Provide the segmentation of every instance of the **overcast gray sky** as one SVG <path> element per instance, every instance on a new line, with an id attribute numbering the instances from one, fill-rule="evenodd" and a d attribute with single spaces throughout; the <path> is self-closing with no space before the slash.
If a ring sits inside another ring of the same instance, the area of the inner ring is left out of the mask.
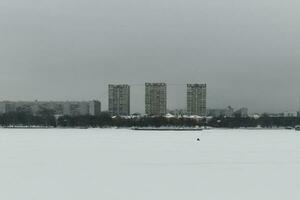
<path id="1" fill-rule="evenodd" d="M 221 108 L 231 104 L 235 108 L 246 106 L 251 112 L 295 110 L 299 108 L 300 88 L 300 1 L 294 0 L 124 0 L 0 0 L 0 100 L 78 100 L 101 99 L 105 110 L 107 105 L 107 83 L 143 84 L 145 82 L 160 81 L 179 85 L 169 87 L 168 108 L 185 108 L 185 87 L 179 84 L 204 82 L 208 83 L 208 106 Z M 144 110 L 144 87 L 138 85 L 132 88 L 132 112 Z"/>

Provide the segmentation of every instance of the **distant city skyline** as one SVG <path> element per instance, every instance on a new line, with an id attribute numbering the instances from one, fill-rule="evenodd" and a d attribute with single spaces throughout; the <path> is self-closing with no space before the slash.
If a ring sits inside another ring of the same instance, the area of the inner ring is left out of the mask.
<path id="1" fill-rule="evenodd" d="M 186 83 L 166 83 L 168 86 L 167 97 L 168 101 L 167 110 L 187 110 L 186 93 Z M 109 111 L 108 103 L 109 93 L 107 89 L 108 83 L 105 89 L 107 90 L 99 92 L 104 96 L 97 95 L 99 96 L 95 98 L 93 97 L 90 98 L 82 96 L 78 98 L 55 98 L 49 99 L 25 98 L 15 99 L 1 98 L 0 101 L 61 101 L 89 101 L 93 99 L 99 100 L 101 103 L 102 111 Z M 145 113 L 145 83 L 138 83 L 137 82 L 130 84 L 125 84 L 130 86 L 130 92 L 131 96 L 134 95 L 134 98 L 130 100 L 130 113 Z M 235 109 L 239 109 L 245 107 L 249 109 L 249 113 L 282 113 L 286 112 L 299 111 L 300 100 L 295 99 L 296 103 L 298 103 L 295 108 L 291 108 L 285 107 L 288 109 L 281 110 L 279 109 L 274 111 L 266 110 L 257 110 L 253 109 L 245 104 L 241 103 L 236 104 L 236 106 L 232 103 L 222 103 L 217 106 L 211 106 L 214 104 L 210 102 L 215 100 L 210 99 L 210 87 L 208 86 L 209 90 L 207 94 L 207 109 L 224 109 L 228 106 L 231 106 Z M 123 85 L 120 83 L 116 83 L 112 85 Z M 178 104 L 178 100 L 182 101 Z"/>

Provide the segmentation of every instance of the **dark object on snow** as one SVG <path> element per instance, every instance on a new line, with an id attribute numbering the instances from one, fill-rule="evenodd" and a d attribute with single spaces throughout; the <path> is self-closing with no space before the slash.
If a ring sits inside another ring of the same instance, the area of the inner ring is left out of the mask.
<path id="1" fill-rule="evenodd" d="M 197 141 L 200 141 L 200 138 L 197 138 Z"/>

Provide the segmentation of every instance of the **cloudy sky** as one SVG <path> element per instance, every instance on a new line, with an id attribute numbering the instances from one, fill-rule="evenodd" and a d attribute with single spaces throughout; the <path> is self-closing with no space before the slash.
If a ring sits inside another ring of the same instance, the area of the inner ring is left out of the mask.
<path id="1" fill-rule="evenodd" d="M 185 83 L 198 83 L 206 82 L 208 86 L 208 107 L 221 108 L 231 104 L 235 108 L 246 106 L 253 112 L 269 111 L 273 112 L 299 109 L 300 94 L 300 1 L 295 0 L 142 0 L 0 0 L 0 100 L 78 100 L 101 99 L 105 110 L 107 105 L 107 83 L 125 83 L 132 84 L 132 111 L 143 111 L 144 101 L 144 92 L 143 83 L 161 81 L 170 83 L 168 108 L 185 108 Z"/>

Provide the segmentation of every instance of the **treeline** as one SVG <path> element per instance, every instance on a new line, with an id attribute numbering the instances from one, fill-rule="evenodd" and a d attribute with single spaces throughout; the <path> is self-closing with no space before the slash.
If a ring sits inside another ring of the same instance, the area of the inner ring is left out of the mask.
<path id="1" fill-rule="evenodd" d="M 230 118 L 214 118 L 212 119 L 208 122 L 209 126 L 215 127 L 226 128 L 246 128 L 257 127 L 259 126 L 265 128 L 269 128 L 290 127 L 295 127 L 296 125 L 300 125 L 300 117 L 271 117 L 266 114 L 265 114 L 261 116 L 261 117 L 257 119 L 248 117 L 249 118 L 242 118 L 238 117 Z"/>
<path id="2" fill-rule="evenodd" d="M 152 117 L 130 118 L 130 119 L 118 117 L 111 117 L 109 113 L 105 112 L 102 113 L 98 116 L 90 116 L 86 115 L 82 116 L 65 116 L 55 117 L 51 111 L 45 111 L 41 112 L 37 115 L 33 115 L 31 112 L 20 111 L 16 112 L 12 112 L 0 115 L 0 126 L 4 127 L 17 126 L 25 126 L 29 127 L 33 126 L 62 127 L 145 127 L 178 126 L 186 126 L 190 127 L 197 126 L 201 126 L 205 125 L 205 120 L 198 120 L 182 118 L 178 119 L 175 118 L 169 119 L 162 117 Z"/>
<path id="3" fill-rule="evenodd" d="M 257 119 L 253 118 L 242 118 L 237 116 L 232 118 L 226 118 L 224 117 L 208 119 L 173 118 L 155 117 L 150 117 L 130 118 L 130 119 L 118 117 L 111 117 L 109 113 L 105 112 L 102 113 L 98 116 L 65 116 L 55 117 L 51 110 L 43 110 L 37 114 L 39 115 L 34 115 L 30 112 L 26 111 L 20 111 L 3 114 L 0 115 L 0 124 L 2 127 L 15 126 L 25 126 L 29 127 L 33 126 L 54 127 L 152 127 L 171 126 L 184 127 L 207 126 L 225 128 L 239 128 L 243 127 L 247 128 L 260 126 L 266 128 L 286 127 L 288 126 L 293 127 L 300 124 L 300 118 L 294 117 L 271 117 L 266 114 Z"/>
<path id="4" fill-rule="evenodd" d="M 42 112 L 38 115 L 34 115 L 30 112 L 24 111 L 18 111 L 14 112 L 11 112 L 3 114 L 0 115 L 0 124 L 2 127 L 9 126 L 43 126 L 54 127 L 57 125 L 56 120 L 53 114 L 48 112 Z"/>
<path id="5" fill-rule="evenodd" d="M 107 113 L 103 113 L 98 116 L 78 116 L 74 117 L 66 116 L 60 117 L 58 120 L 58 126 L 65 127 L 150 127 L 173 126 L 185 126 L 189 127 L 198 126 L 205 126 L 205 120 L 199 120 L 189 119 L 179 118 L 181 119 L 173 118 L 169 119 L 164 117 L 149 117 L 133 118 L 129 119 L 118 117 L 113 118 Z"/>

